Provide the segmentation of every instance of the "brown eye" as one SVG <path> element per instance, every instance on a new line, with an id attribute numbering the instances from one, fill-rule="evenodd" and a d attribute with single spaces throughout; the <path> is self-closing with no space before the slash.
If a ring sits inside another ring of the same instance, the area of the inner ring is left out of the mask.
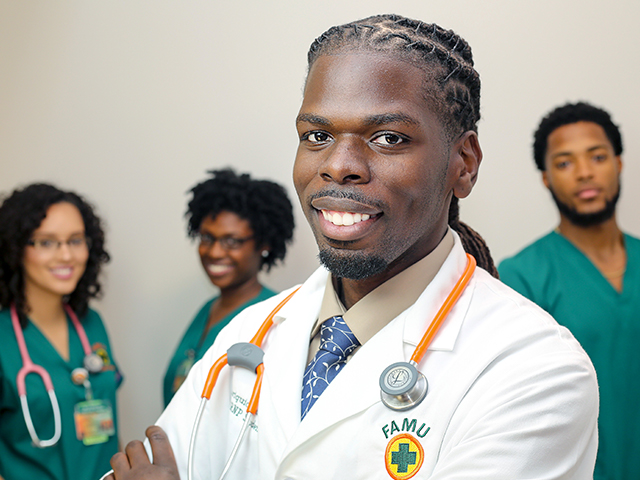
<path id="1" fill-rule="evenodd" d="M 400 136 L 396 134 L 389 133 L 385 133 L 374 138 L 372 141 L 374 143 L 385 146 L 390 146 L 397 145 L 404 142 L 406 140 Z"/>
<path id="2" fill-rule="evenodd" d="M 306 140 L 312 143 L 322 143 L 327 142 L 330 138 L 329 134 L 319 131 L 315 131 L 317 132 L 311 132 L 307 135 L 305 136 L 304 140 Z"/>

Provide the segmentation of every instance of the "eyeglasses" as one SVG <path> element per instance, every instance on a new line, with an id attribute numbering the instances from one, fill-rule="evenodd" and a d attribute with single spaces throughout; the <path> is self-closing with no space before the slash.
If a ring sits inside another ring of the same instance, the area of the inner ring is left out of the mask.
<path id="1" fill-rule="evenodd" d="M 90 239 L 83 236 L 81 237 L 73 237 L 65 241 L 49 238 L 40 238 L 32 239 L 27 242 L 27 245 L 33 247 L 38 253 L 52 253 L 56 251 L 65 243 L 71 253 L 84 252 L 90 248 Z"/>
<path id="2" fill-rule="evenodd" d="M 250 236 L 242 238 L 227 236 L 218 238 L 214 236 L 207 233 L 199 233 L 198 235 L 200 246 L 208 249 L 212 247 L 217 241 L 224 250 L 235 250 L 239 249 L 248 241 L 254 239 L 254 236 Z"/>

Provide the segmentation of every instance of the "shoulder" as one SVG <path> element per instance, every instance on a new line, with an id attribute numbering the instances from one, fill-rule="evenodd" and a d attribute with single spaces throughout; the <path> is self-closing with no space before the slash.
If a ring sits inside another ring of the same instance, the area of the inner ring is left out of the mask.
<path id="1" fill-rule="evenodd" d="M 628 248 L 632 248 L 638 250 L 640 250 L 640 239 L 637 238 L 629 234 L 625 233 L 624 234 L 625 244 Z"/>
<path id="2" fill-rule="evenodd" d="M 493 368 L 506 358 L 512 359 L 505 367 L 508 377 L 516 371 L 530 379 L 535 371 L 546 373 L 540 378 L 582 378 L 582 385 L 578 389 L 597 398 L 597 385 L 595 373 L 591 361 L 581 346 L 568 329 L 558 324 L 547 312 L 531 301 L 481 270 L 476 277 L 472 299 L 465 325 L 468 330 L 465 334 L 465 338 L 475 340 L 482 338 L 482 349 L 487 351 L 487 368 Z"/>
<path id="3" fill-rule="evenodd" d="M 552 271 L 558 267 L 554 259 L 558 257 L 551 252 L 557 252 L 562 246 L 563 239 L 558 234 L 551 232 L 528 246 L 515 255 L 502 261 L 498 267 L 500 280 L 528 298 L 537 302 L 541 290 L 551 275 Z"/>
<path id="4" fill-rule="evenodd" d="M 556 244 L 558 235 L 553 232 L 550 232 L 522 249 L 522 250 L 511 257 L 504 259 L 499 265 L 499 271 L 501 275 L 503 270 L 508 270 L 535 265 L 540 259 L 545 259 L 550 248 L 552 248 Z"/>
<path id="5" fill-rule="evenodd" d="M 220 333 L 216 339 L 214 346 L 223 346 L 223 348 L 239 341 L 246 341 L 246 337 L 251 339 L 267 316 L 279 308 L 273 319 L 275 324 L 280 323 L 289 316 L 297 316 L 301 310 L 310 311 L 318 310 L 324 290 L 328 273 L 323 268 L 319 268 L 301 285 L 294 286 L 266 299 L 248 306 L 237 315 Z"/>

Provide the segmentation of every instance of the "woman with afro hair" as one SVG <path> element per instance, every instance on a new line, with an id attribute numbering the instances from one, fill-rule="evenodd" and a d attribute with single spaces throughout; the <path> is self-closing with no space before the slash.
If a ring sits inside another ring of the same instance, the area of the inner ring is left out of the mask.
<path id="1" fill-rule="evenodd" d="M 7 480 L 28 479 L 59 480 L 93 480 L 108 468 L 110 457 L 118 451 L 116 407 L 116 394 L 121 378 L 112 358 L 108 336 L 100 316 L 88 306 L 89 299 L 100 295 L 101 287 L 98 278 L 102 265 L 110 259 L 104 248 L 104 234 L 100 220 L 86 201 L 75 193 L 61 190 L 49 184 L 33 184 L 9 194 L 0 205 L 0 475 Z M 40 375 L 23 370 L 32 363 L 42 368 Z M 50 377 L 54 396 L 45 389 L 44 377 Z"/>
<path id="2" fill-rule="evenodd" d="M 185 379 L 192 365 L 201 358 L 214 341 L 219 332 L 239 313 L 247 307 L 271 297 L 276 293 L 262 285 L 258 279 L 258 273 L 264 269 L 269 270 L 276 262 L 284 259 L 287 246 L 293 237 L 294 221 L 291 203 L 283 187 L 271 181 L 253 179 L 247 174 L 237 175 L 231 168 L 209 172 L 212 176 L 191 189 L 192 196 L 186 215 L 188 222 L 188 236 L 198 240 L 198 253 L 203 267 L 212 284 L 219 289 L 219 294 L 205 303 L 189 326 L 171 360 L 164 378 L 163 393 L 166 406 Z"/>

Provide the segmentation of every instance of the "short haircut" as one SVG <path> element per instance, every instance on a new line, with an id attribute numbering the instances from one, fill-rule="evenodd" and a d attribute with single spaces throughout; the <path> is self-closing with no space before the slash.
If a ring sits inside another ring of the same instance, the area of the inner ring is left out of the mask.
<path id="1" fill-rule="evenodd" d="M 193 195 L 185 215 L 188 220 L 187 232 L 190 237 L 194 238 L 198 235 L 201 223 L 207 217 L 214 218 L 223 211 L 232 212 L 249 222 L 253 231 L 257 248 L 264 246 L 269 247 L 269 255 L 262 259 L 262 266 L 269 270 L 277 261 L 285 258 L 287 245 L 293 239 L 294 221 L 292 206 L 284 188 L 273 181 L 252 179 L 249 174 L 236 174 L 231 168 L 209 171 L 211 178 L 199 183 L 190 190 Z"/>
<path id="2" fill-rule="evenodd" d="M 83 219 L 86 237 L 89 241 L 89 254 L 85 270 L 74 291 L 65 300 L 79 317 L 84 316 L 88 309 L 88 302 L 90 298 L 98 297 L 101 292 L 101 287 L 98 278 L 102 265 L 111 259 L 104 247 L 105 237 L 101 220 L 94 212 L 94 208 L 84 199 L 74 192 L 61 190 L 51 184 L 35 183 L 14 191 L 0 204 L 0 306 L 7 309 L 11 304 L 15 304 L 22 327 L 26 327 L 29 308 L 26 302 L 23 266 L 24 250 L 34 231 L 39 228 L 49 209 L 52 205 L 65 202 L 77 207 Z"/>
<path id="3" fill-rule="evenodd" d="M 622 155 L 623 149 L 621 134 L 618 126 L 614 124 L 608 112 L 585 102 L 579 102 L 574 104 L 570 103 L 557 107 L 545 116 L 541 121 L 534 135 L 533 153 L 537 168 L 541 171 L 546 171 L 545 158 L 548 145 L 548 138 L 554 130 L 562 126 L 579 122 L 591 122 L 597 124 L 602 127 L 608 139 L 613 147 L 615 155 Z"/>

